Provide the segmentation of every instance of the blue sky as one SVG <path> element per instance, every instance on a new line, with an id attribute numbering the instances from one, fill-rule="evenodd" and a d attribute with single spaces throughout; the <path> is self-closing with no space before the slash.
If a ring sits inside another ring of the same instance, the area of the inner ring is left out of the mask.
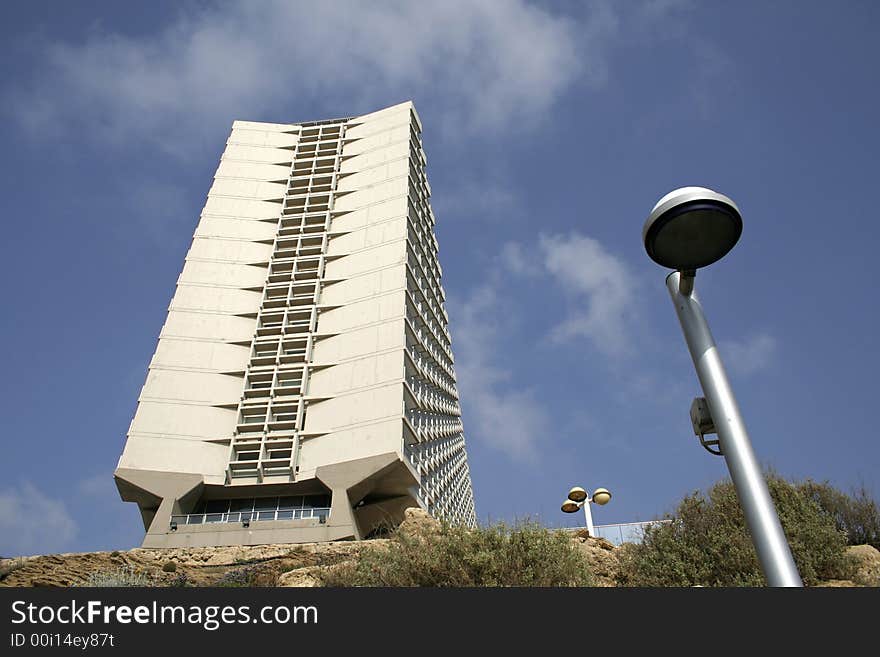
<path id="1" fill-rule="evenodd" d="M 872 2 L 560 2 L 547 5 L 515 1 L 469 3 L 295 3 L 281 2 L 117 3 L 7 2 L 1 7 L 0 178 L 5 234 L 2 247 L 3 457 L 0 461 L 0 555 L 123 548 L 137 545 L 143 533 L 137 510 L 119 501 L 111 479 L 170 298 L 233 119 L 295 122 L 364 113 L 413 98 L 422 118 L 478 516 L 481 521 L 533 517 L 553 527 L 577 522 L 558 509 L 570 485 L 611 488 L 615 498 L 593 515 L 597 524 L 650 519 L 670 510 L 682 496 L 727 474 L 723 460 L 704 453 L 691 433 L 687 410 L 699 387 L 665 289 L 664 271 L 646 258 L 640 240 L 641 225 L 657 198 L 682 185 L 705 185 L 733 197 L 745 215 L 744 237 L 727 259 L 698 274 L 697 287 L 721 348 L 760 461 L 789 476 L 828 479 L 845 489 L 863 483 L 880 499 L 880 451 L 876 434 L 877 223 L 879 6 Z"/>

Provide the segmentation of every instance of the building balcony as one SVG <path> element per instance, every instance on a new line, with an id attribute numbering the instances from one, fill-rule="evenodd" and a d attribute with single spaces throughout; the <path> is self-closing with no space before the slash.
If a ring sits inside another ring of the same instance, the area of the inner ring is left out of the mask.
<path id="1" fill-rule="evenodd" d="M 322 508 L 299 509 L 278 509 L 271 511 L 254 511 L 215 513 L 187 514 L 175 515 L 171 516 L 171 527 L 177 529 L 187 526 L 215 523 L 229 523 L 258 522 L 288 520 L 306 520 L 315 519 L 322 523 L 326 522 L 330 515 L 330 507 L 320 507 Z"/>

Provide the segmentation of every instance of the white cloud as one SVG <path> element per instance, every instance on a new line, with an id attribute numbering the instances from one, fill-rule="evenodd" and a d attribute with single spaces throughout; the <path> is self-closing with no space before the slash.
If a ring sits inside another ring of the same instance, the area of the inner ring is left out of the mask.
<path id="1" fill-rule="evenodd" d="M 547 439 L 548 427 L 556 426 L 555 434 L 560 432 L 559 417 L 550 421 L 538 388 L 529 388 L 529 378 L 516 370 L 517 363 L 505 346 L 506 338 L 513 342 L 513 328 L 523 321 L 530 321 L 532 330 L 552 335 L 559 342 L 590 342 L 611 366 L 609 382 L 617 392 L 617 401 L 630 406 L 634 398 L 663 406 L 687 396 L 686 386 L 657 369 L 656 358 L 638 346 L 651 339 L 650 327 L 637 323 L 637 279 L 626 262 L 595 239 L 575 231 L 565 234 L 542 234 L 530 244 L 511 241 L 503 244 L 492 265 L 490 277 L 462 303 L 450 303 L 450 319 L 459 381 L 468 407 L 468 431 L 515 458 L 532 459 L 542 441 Z M 528 282 L 561 290 L 566 299 L 554 307 L 552 295 L 544 295 L 539 317 L 526 318 L 520 309 L 529 307 L 512 300 L 522 296 L 519 284 Z M 562 428 L 563 433 L 595 433 L 598 419 L 585 408 L 568 409 L 582 426 L 577 431 Z M 564 345 L 566 357 L 573 357 L 569 344 Z M 621 357 L 628 359 L 625 367 L 619 367 Z M 639 351 L 639 360 L 630 358 Z M 551 328 L 540 327 L 543 321 Z"/>
<path id="2" fill-rule="evenodd" d="M 368 4 L 350 1 L 320 3 L 279 0 L 243 0 L 187 10 L 160 32 L 138 37 L 95 31 L 82 43 L 47 44 L 45 66 L 37 72 L 30 89 L 21 90 L 10 100 L 23 123 L 41 131 L 73 123 L 127 145 L 138 139 L 152 140 L 171 152 L 184 152 L 192 141 L 230 124 L 232 119 L 258 117 L 270 111 L 275 120 L 304 120 L 321 117 L 279 116 L 285 105 L 318 100 L 324 106 L 366 111 L 424 93 L 450 126 L 478 131 L 506 131 L 512 122 L 536 122 L 575 79 L 599 86 L 604 81 L 606 40 L 618 29 L 613 13 L 604 3 L 582 20 L 560 16 L 521 0 L 505 2 L 467 2 L 415 3 L 402 0 Z"/>
<path id="3" fill-rule="evenodd" d="M 511 320 L 511 308 L 505 308 L 499 296 L 496 281 L 491 280 L 477 288 L 462 304 L 450 303 L 451 324 L 456 356 L 456 373 L 462 399 L 466 401 L 467 418 L 466 433 L 519 461 L 533 461 L 537 456 L 537 442 L 547 435 L 549 420 L 527 381 L 514 381 L 512 371 L 499 362 L 504 356 L 504 351 L 498 348 L 503 326 Z"/>
<path id="4" fill-rule="evenodd" d="M 521 213 L 521 205 L 516 191 L 507 187 L 505 183 L 497 183 L 489 179 L 491 172 L 481 170 L 480 174 L 486 176 L 477 182 L 472 179 L 448 182 L 443 186 L 435 185 L 432 205 L 437 215 L 445 219 L 451 216 L 473 221 L 475 219 L 493 221 L 505 221 Z"/>
<path id="5" fill-rule="evenodd" d="M 507 273 L 531 279 L 549 278 L 570 297 L 566 308 L 560 308 L 556 320 L 549 311 L 547 321 L 556 325 L 552 332 L 558 341 L 585 336 L 601 353 L 614 358 L 629 351 L 634 279 L 625 263 L 592 238 L 574 232 L 566 235 L 539 235 L 537 250 L 512 241 L 503 244 L 489 279 L 477 288 L 461 303 L 450 302 L 450 320 L 456 355 L 456 369 L 462 397 L 467 403 L 467 433 L 521 461 L 535 460 L 541 440 L 546 440 L 552 424 L 535 389 L 530 387 L 528 378 L 514 378 L 515 361 L 511 360 L 503 342 L 520 319 L 516 304 L 508 301 L 504 291 L 513 289 Z"/>
<path id="6" fill-rule="evenodd" d="M 776 339 L 767 333 L 758 333 L 740 341 L 722 341 L 718 347 L 725 365 L 735 373 L 745 376 L 752 374 L 766 367 L 772 360 L 775 354 L 777 345 Z"/>
<path id="7" fill-rule="evenodd" d="M 544 268 L 571 299 L 568 313 L 553 330 L 552 335 L 558 341 L 581 337 L 589 339 L 598 351 L 608 356 L 620 356 L 632 351 L 629 326 L 635 311 L 633 300 L 635 280 L 625 263 L 607 250 L 595 239 L 573 232 L 567 235 L 541 235 L 539 241 Z"/>
<path id="8" fill-rule="evenodd" d="M 503 269 L 513 274 L 530 278 L 548 275 L 569 299 L 567 310 L 560 313 L 550 334 L 554 340 L 563 341 L 579 338 L 587 338 L 600 353 L 614 358 L 633 352 L 632 321 L 636 313 L 634 296 L 637 285 L 635 277 L 622 259 L 610 252 L 597 240 L 574 231 L 568 234 L 539 234 L 538 249 L 528 248 L 517 242 L 508 242 L 503 244 L 497 260 Z"/>
<path id="9" fill-rule="evenodd" d="M 108 473 L 101 473 L 86 478 L 79 481 L 77 485 L 77 491 L 82 495 L 88 497 L 95 497 L 103 499 L 111 499 L 115 501 L 118 497 L 118 493 L 115 486 L 112 474 Z"/>
<path id="10" fill-rule="evenodd" d="M 0 554 L 7 556 L 42 554 L 63 550 L 76 535 L 77 525 L 66 509 L 63 501 L 48 497 L 29 482 L 24 482 L 19 489 L 6 489 L 0 493 Z"/>
<path id="11" fill-rule="evenodd" d="M 506 242 L 502 246 L 498 259 L 501 266 L 506 270 L 512 273 L 523 276 L 533 277 L 541 274 L 540 263 L 536 262 L 528 250 L 523 248 L 521 244 L 517 242 Z"/>

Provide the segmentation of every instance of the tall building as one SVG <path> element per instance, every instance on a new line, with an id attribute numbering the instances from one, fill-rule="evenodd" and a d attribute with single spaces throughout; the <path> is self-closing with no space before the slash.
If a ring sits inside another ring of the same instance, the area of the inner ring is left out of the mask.
<path id="1" fill-rule="evenodd" d="M 445 309 L 420 121 L 411 101 L 362 116 L 297 124 L 278 124 L 235 121 L 195 233 L 114 475 L 122 500 L 138 503 L 146 530 L 144 547 L 286 543 L 362 538 L 400 521 L 406 508 L 420 506 L 436 517 L 473 526 L 476 521 Z"/>

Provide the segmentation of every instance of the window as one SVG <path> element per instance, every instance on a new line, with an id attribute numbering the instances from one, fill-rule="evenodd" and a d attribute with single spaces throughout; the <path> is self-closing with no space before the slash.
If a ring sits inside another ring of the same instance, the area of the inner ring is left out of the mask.
<path id="1" fill-rule="evenodd" d="M 321 508 L 330 506 L 330 495 L 310 495 L 304 497 L 304 507 L 309 508 Z"/>
<path id="2" fill-rule="evenodd" d="M 229 500 L 208 500 L 205 505 L 205 513 L 213 514 L 216 513 L 224 513 L 228 511 L 229 504 Z"/>
<path id="3" fill-rule="evenodd" d="M 294 496 L 201 501 L 192 514 L 173 517 L 181 524 L 196 524 L 222 522 L 240 522 L 250 520 L 266 521 L 300 519 L 318 519 L 324 523 L 329 515 L 330 495 L 326 494 L 295 495 Z"/>
<path id="4" fill-rule="evenodd" d="M 283 497 L 279 499 L 279 509 L 290 509 L 301 508 L 303 504 L 303 496 L 291 496 L 289 497 Z"/>

